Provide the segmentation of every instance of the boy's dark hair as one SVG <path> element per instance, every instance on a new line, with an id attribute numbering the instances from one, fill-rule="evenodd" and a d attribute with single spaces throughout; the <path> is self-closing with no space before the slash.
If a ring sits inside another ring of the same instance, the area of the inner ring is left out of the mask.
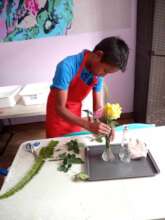
<path id="1" fill-rule="evenodd" d="M 94 47 L 94 52 L 99 50 L 103 51 L 103 56 L 101 61 L 115 66 L 122 70 L 124 72 L 126 68 L 129 53 L 129 49 L 126 43 L 121 39 L 117 37 L 109 37 L 104 39 Z"/>

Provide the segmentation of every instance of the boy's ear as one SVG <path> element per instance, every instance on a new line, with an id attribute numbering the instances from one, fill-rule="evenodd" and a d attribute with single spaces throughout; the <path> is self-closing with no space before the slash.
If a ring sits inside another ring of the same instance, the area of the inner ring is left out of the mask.
<path id="1" fill-rule="evenodd" d="M 98 50 L 94 52 L 100 59 L 103 57 L 104 52 L 102 50 Z"/>

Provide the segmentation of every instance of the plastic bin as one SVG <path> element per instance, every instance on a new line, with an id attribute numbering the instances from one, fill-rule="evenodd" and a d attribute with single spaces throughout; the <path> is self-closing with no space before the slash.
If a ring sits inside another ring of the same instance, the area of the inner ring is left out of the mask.
<path id="1" fill-rule="evenodd" d="M 21 86 L 17 85 L 14 85 L 10 86 L 6 86 L 0 87 L 0 108 L 11 107 L 15 106 L 17 101 L 18 101 L 19 97 L 20 98 L 18 94 L 21 89 Z"/>
<path id="2" fill-rule="evenodd" d="M 25 85 L 21 92 L 19 94 L 25 106 L 26 105 L 30 105 L 41 104 L 45 104 L 47 101 L 47 99 L 49 91 L 49 84 L 47 83 L 32 83 L 34 84 L 29 84 Z"/>

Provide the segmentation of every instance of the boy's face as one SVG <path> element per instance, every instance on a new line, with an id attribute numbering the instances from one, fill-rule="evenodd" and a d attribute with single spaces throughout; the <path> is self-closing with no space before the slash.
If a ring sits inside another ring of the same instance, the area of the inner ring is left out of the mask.
<path id="1" fill-rule="evenodd" d="M 92 73 L 95 75 L 104 77 L 105 76 L 108 74 L 112 74 L 118 72 L 119 70 L 119 68 L 108 64 L 103 62 L 95 62 L 92 66 Z"/>
<path id="2" fill-rule="evenodd" d="M 120 70 L 119 68 L 113 65 L 108 64 L 104 62 L 101 62 L 102 56 L 102 54 L 101 53 L 96 51 L 91 66 L 91 72 L 95 75 L 104 77 L 105 75 L 114 73 Z"/>

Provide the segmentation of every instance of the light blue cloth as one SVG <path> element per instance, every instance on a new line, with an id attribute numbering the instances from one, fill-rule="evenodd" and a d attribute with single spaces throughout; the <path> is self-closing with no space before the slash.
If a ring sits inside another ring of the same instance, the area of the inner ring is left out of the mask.
<path id="1" fill-rule="evenodd" d="M 125 125 L 127 125 L 128 129 L 128 130 L 137 129 L 148 128 L 155 127 L 155 124 L 151 124 L 139 123 L 131 123 L 129 124 L 125 124 L 115 127 L 115 131 L 122 131 Z M 68 134 L 64 135 L 64 137 L 76 136 L 83 135 L 92 134 L 92 132 L 86 131 L 83 131 L 79 132 L 75 132 Z"/>
<path id="2" fill-rule="evenodd" d="M 82 131 L 80 132 L 75 132 L 64 135 L 64 137 L 78 136 L 83 135 L 92 134 L 92 132 L 86 131 Z"/>
<path id="3" fill-rule="evenodd" d="M 155 127 L 155 124 L 151 124 L 139 123 L 131 123 L 129 124 L 124 124 L 116 127 L 115 130 L 118 131 L 122 131 L 125 125 L 128 127 L 128 130 L 137 129 L 148 128 Z"/>

